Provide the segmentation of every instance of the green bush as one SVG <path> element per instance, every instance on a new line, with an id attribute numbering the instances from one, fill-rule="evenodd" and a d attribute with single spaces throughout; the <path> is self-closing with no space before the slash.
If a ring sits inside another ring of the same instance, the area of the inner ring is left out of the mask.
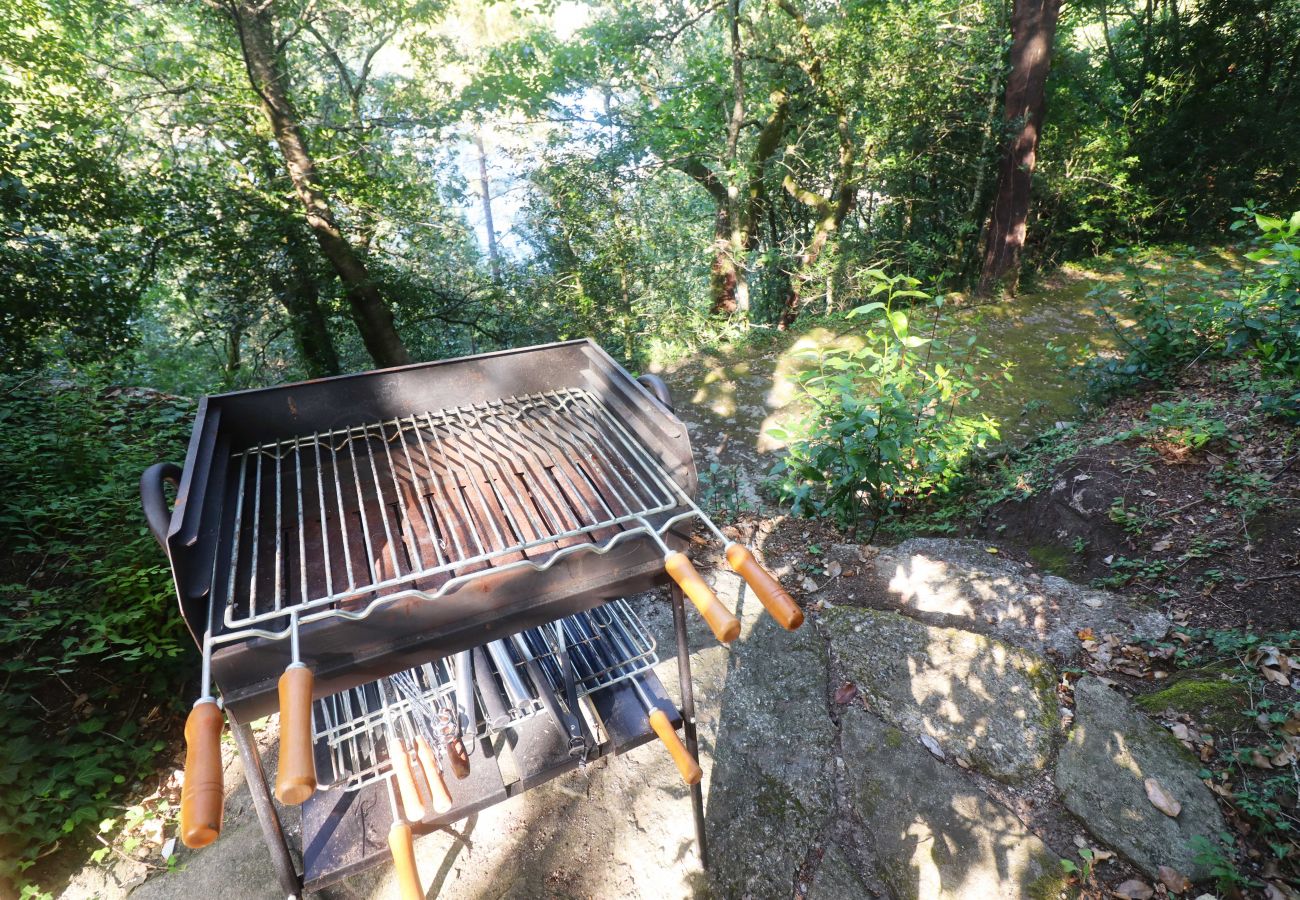
<path id="1" fill-rule="evenodd" d="M 832 515 L 844 524 L 856 524 L 867 517 L 873 538 L 882 521 L 909 498 L 948 488 L 957 479 L 972 452 L 998 436 L 997 423 L 986 415 L 970 416 L 962 414 L 982 390 L 972 359 L 983 352 L 972 335 L 958 347 L 941 338 L 943 303 L 918 290 L 918 280 L 873 269 L 866 273 L 873 280 L 872 295 L 886 298 L 854 309 L 849 316 L 868 320 L 861 349 L 834 348 L 807 354 L 816 363 L 798 378 L 809 412 L 790 429 L 771 429 L 772 436 L 789 443 L 785 458 L 773 469 L 778 493 L 792 504 L 796 514 Z M 929 336 L 914 335 L 908 313 L 895 307 L 909 301 L 912 311 L 929 308 L 933 314 Z"/>
<path id="2" fill-rule="evenodd" d="M 1245 255 L 1256 265 L 1242 275 L 1236 289 L 1228 292 L 1208 291 L 1183 300 L 1136 279 L 1130 290 L 1119 294 L 1108 292 L 1102 296 L 1102 311 L 1109 317 L 1126 352 L 1119 358 L 1095 358 L 1088 363 L 1093 386 L 1105 394 L 1124 389 L 1145 381 L 1167 381 L 1196 361 L 1211 358 L 1244 360 L 1257 367 L 1262 393 L 1275 392 L 1265 400 L 1271 411 L 1291 417 L 1300 416 L 1300 393 L 1294 390 L 1300 375 L 1300 210 L 1286 220 L 1255 213 L 1253 218 L 1260 231 L 1253 250 Z M 1124 320 L 1133 320 L 1134 326 L 1121 324 Z M 1244 220 L 1234 224 L 1236 229 L 1246 224 Z"/>
<path id="3" fill-rule="evenodd" d="M 131 782 L 154 772 L 156 757 L 176 728 L 176 710 L 184 706 L 191 643 L 178 616 L 170 576 L 163 556 L 144 525 L 137 492 L 139 473 L 152 462 L 183 457 L 191 404 L 162 395 L 113 389 L 94 381 L 56 382 L 43 375 L 0 376 L 0 579 L 0 735 L 0 887 L 19 878 L 39 854 L 86 825 L 99 822 Z"/>

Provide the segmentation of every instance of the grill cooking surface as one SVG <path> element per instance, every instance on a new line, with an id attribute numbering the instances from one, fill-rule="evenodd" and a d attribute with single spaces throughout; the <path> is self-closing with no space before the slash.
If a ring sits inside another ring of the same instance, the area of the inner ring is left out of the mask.
<path id="1" fill-rule="evenodd" d="M 228 560 L 217 596 L 225 596 L 224 629 L 243 629 L 281 619 L 285 613 L 334 608 L 342 615 L 362 615 L 373 599 L 412 588 L 437 597 L 488 568 L 545 567 L 564 555 L 585 549 L 604 553 L 624 532 L 648 528 L 644 518 L 677 509 L 681 496 L 659 464 L 593 394 L 574 388 L 422 413 L 255 446 L 232 455 L 230 464 L 235 491 L 218 556 Z"/>

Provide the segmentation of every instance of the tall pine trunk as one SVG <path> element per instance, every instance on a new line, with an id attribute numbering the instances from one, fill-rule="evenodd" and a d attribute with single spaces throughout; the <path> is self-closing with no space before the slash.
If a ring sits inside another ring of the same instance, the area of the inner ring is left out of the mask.
<path id="1" fill-rule="evenodd" d="M 1000 283 L 1013 293 L 1018 283 L 1021 255 L 1026 239 L 1032 181 L 1040 135 L 1045 115 L 1045 90 L 1061 0 L 1015 0 L 1012 15 L 1011 69 L 1005 94 L 1004 123 L 1011 134 L 1002 157 L 988 228 L 978 294 L 989 295 Z"/>
<path id="2" fill-rule="evenodd" d="M 339 229 L 287 91 L 287 82 L 267 3 L 240 2 L 228 7 L 238 30 L 243 55 L 251 86 L 258 96 L 311 229 L 323 255 L 343 283 L 352 314 L 365 346 L 376 365 L 383 367 L 405 364 L 410 361 L 410 356 L 395 328 L 393 316 L 370 277 L 364 261 Z"/>

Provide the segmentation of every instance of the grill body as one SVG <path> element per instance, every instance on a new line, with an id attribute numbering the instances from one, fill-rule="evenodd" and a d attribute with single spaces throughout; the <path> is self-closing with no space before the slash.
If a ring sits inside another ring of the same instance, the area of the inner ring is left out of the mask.
<path id="1" fill-rule="evenodd" d="M 183 617 L 198 642 L 209 628 L 215 638 L 211 669 L 228 710 L 245 722 L 276 709 L 275 684 L 286 664 L 291 615 L 297 617 L 300 655 L 316 674 L 315 696 L 325 696 L 645 589 L 663 579 L 663 552 L 637 530 L 663 527 L 679 510 L 677 487 L 692 496 L 697 482 L 686 429 L 679 420 L 596 344 L 582 340 L 205 398 L 201 401 L 166 538 Z M 686 539 L 669 528 L 662 533 L 669 545 L 681 547 Z"/>

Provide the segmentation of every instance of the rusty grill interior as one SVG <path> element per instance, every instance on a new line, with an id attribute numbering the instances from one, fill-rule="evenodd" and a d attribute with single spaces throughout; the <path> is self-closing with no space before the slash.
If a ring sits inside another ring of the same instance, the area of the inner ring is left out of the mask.
<path id="1" fill-rule="evenodd" d="M 223 629 L 228 632 L 272 624 L 290 610 L 315 614 L 306 622 L 334 614 L 357 616 L 377 599 L 410 588 L 436 598 L 487 569 L 544 568 L 559 554 L 604 549 L 621 535 L 650 528 L 646 518 L 680 506 L 680 489 L 597 398 L 584 389 L 568 389 L 410 415 L 251 447 L 231 457 L 237 471 L 232 530 L 226 542 Z"/>

